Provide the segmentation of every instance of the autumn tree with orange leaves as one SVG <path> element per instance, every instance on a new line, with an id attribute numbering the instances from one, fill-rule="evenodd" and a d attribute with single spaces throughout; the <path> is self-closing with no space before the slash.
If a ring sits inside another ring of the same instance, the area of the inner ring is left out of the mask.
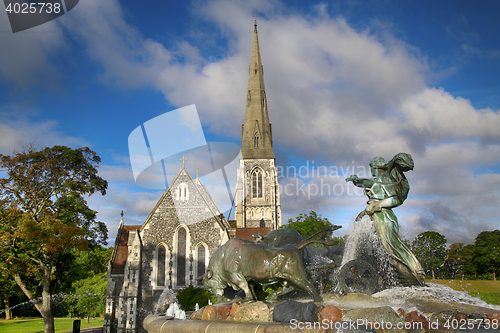
<path id="1" fill-rule="evenodd" d="M 96 212 L 88 207 L 86 197 L 98 192 L 105 195 L 108 182 L 98 176 L 99 156 L 87 147 L 74 149 L 63 146 L 56 146 L 38 151 L 30 145 L 24 152 L 16 153 L 12 156 L 0 155 L 0 175 L 6 178 L 0 178 L 0 268 L 3 273 L 13 276 L 17 284 L 44 318 L 45 333 L 54 333 L 54 320 L 51 307 L 51 297 L 55 292 L 57 281 L 62 272 L 58 270 L 63 262 L 65 254 L 73 248 L 85 249 L 88 245 L 106 244 L 107 228 L 103 222 L 96 221 Z"/>

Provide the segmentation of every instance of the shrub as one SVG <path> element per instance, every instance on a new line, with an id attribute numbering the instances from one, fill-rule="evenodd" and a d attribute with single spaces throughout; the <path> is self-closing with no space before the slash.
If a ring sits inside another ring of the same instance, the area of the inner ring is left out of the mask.
<path id="1" fill-rule="evenodd" d="M 181 309 L 185 311 L 193 311 L 197 302 L 201 309 L 202 306 L 208 305 L 208 300 L 211 299 L 212 295 L 211 293 L 200 287 L 194 287 L 191 285 L 186 288 L 180 290 L 177 295 L 177 300 L 179 304 Z"/>

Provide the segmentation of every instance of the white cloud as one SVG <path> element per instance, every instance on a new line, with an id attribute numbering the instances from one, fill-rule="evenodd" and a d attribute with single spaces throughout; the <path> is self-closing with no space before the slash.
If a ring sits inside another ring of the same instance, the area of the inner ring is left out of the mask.
<path id="1" fill-rule="evenodd" d="M 28 110 L 19 105 L 4 105 L 0 107 L 0 153 L 10 155 L 16 150 L 22 150 L 22 147 L 34 143 L 38 148 L 46 146 L 61 145 L 65 145 L 73 147 L 90 146 L 83 138 L 79 138 L 68 136 L 63 132 L 55 120 L 31 121 L 29 115 L 36 114 L 36 112 Z"/>
<path id="2" fill-rule="evenodd" d="M 478 222 L 481 208 L 498 203 L 498 173 L 476 176 L 473 168 L 499 164 L 499 141 L 500 115 L 491 109 L 476 110 L 468 100 L 453 96 L 444 90 L 426 87 L 426 78 L 437 75 L 430 72 L 426 60 L 413 48 L 387 33 L 382 38 L 371 30 L 357 31 L 340 18 L 329 18 L 323 10 L 317 18 L 305 18 L 297 14 L 283 15 L 280 3 L 263 1 L 239 2 L 221 0 L 203 4 L 198 11 L 207 19 L 216 22 L 229 40 L 229 55 L 210 62 L 200 58 L 204 51 L 186 43 L 169 51 L 156 42 L 143 38 L 122 20 L 118 9 L 113 11 L 115 17 L 106 26 L 99 25 L 100 34 L 82 33 L 92 48 L 89 54 L 103 62 L 107 76 L 119 84 L 150 84 L 162 91 L 171 103 L 180 106 L 196 103 L 203 123 L 215 132 L 236 137 L 240 136 L 239 125 L 243 119 L 247 74 L 253 34 L 251 13 L 260 5 L 264 5 L 268 13 L 265 19 L 259 18 L 259 39 L 264 67 L 267 93 L 275 146 L 282 150 L 292 149 L 298 157 L 345 164 L 355 160 L 357 164 L 366 163 L 374 156 L 384 156 L 387 160 L 400 151 L 412 153 L 416 162 L 415 171 L 411 175 L 412 196 L 439 195 L 449 209 L 462 210 L 461 224 L 466 232 L 475 232 L 477 228 L 492 226 L 486 222 Z M 291 211 L 306 212 L 312 209 L 338 209 L 358 205 L 359 197 L 314 194 L 308 186 L 306 192 L 282 197 L 283 210 L 287 215 Z M 412 221 L 421 226 L 437 214 L 423 213 Z M 452 228 L 445 218 L 436 222 L 436 228 Z M 438 203 L 431 200 L 418 209 L 425 210 Z M 184 65 L 175 61 L 177 55 L 189 60 Z M 103 40 L 112 39 L 115 47 L 109 48 Z M 102 20 L 82 14 L 82 20 Z M 290 179 L 282 181 L 282 187 L 295 180 Z M 96 2 L 90 2 L 88 6 L 102 6 Z M 104 15 L 110 15 L 102 8 L 98 12 Z M 292 190 L 297 190 L 302 184 L 295 184 Z M 308 181 L 312 186 L 319 178 Z M 454 239 L 466 239 L 457 234 Z"/>
<path id="3" fill-rule="evenodd" d="M 131 165 L 125 166 L 103 165 L 99 165 L 99 176 L 108 181 L 118 182 L 122 182 L 130 184 L 135 184 L 132 170 L 130 166 Z"/>
<path id="4" fill-rule="evenodd" d="M 104 69 L 103 80 L 130 89 L 147 86 L 160 90 L 171 104 L 180 107 L 196 103 L 203 125 L 218 134 L 238 138 L 243 117 L 252 39 L 253 13 L 258 10 L 267 14 L 258 21 L 259 36 L 274 142 L 277 151 L 292 151 L 299 158 L 346 165 L 354 160 L 357 164 L 366 164 L 375 155 L 389 159 L 400 151 L 412 153 L 416 170 L 408 174 L 412 188 L 407 204 L 421 211 L 410 221 L 418 226 L 428 227 L 442 205 L 448 209 L 461 212 L 461 225 L 471 233 L 480 227 L 488 227 L 495 215 L 487 216 L 482 208 L 498 207 L 500 184 L 497 168 L 500 163 L 500 113 L 490 109 L 477 110 L 467 99 L 451 95 L 443 88 L 426 87 L 427 79 L 437 74 L 430 72 L 426 59 L 416 49 L 384 31 L 384 37 L 376 33 L 380 26 L 362 31 L 354 29 L 342 17 L 330 18 L 321 6 L 316 7 L 317 17 L 288 12 L 279 1 L 236 1 L 220 0 L 196 3 L 195 14 L 217 24 L 228 41 L 228 53 L 212 62 L 203 47 L 183 40 L 169 50 L 157 41 L 145 38 L 125 20 L 119 3 L 115 0 L 104 1 L 88 0 L 79 4 L 78 9 L 58 20 L 72 37 L 86 45 L 89 56 L 100 63 Z M 31 37 L 25 35 L 26 41 L 14 46 L 12 52 L 0 52 L 0 70 L 5 78 L 22 85 L 33 84 L 35 75 L 61 46 L 62 38 L 57 26 L 51 26 L 57 38 L 36 40 L 34 51 L 37 60 L 16 78 L 4 64 L 12 63 L 16 66 L 31 59 L 14 60 L 14 56 Z M 300 195 L 281 198 L 284 210 L 300 207 L 304 213 L 311 208 L 334 207 L 340 208 L 353 204 L 350 198 L 314 195 L 306 200 Z M 130 208 L 136 214 L 148 214 L 153 200 L 148 194 L 125 192 L 113 195 L 112 201 Z M 31 122 L 19 118 L 12 123 L 2 123 L 2 133 L 10 133 L 1 144 L 9 147 L 36 134 L 18 130 Z M 35 131 L 50 142 L 55 128 L 55 140 L 71 140 L 57 131 L 57 124 L 52 122 L 36 123 Z M 119 181 L 128 177 L 124 171 L 103 168 L 102 172 Z M 412 197 L 435 196 L 440 198 L 418 203 L 409 201 Z M 454 229 L 444 218 L 435 223 L 440 227 Z M 478 176 L 476 168 L 493 168 Z"/>
<path id="5" fill-rule="evenodd" d="M 145 219 L 151 212 L 163 192 L 161 191 L 152 193 L 144 192 L 133 192 L 122 187 L 111 184 L 108 188 L 106 196 L 95 195 L 91 196 L 88 200 L 90 207 L 99 207 L 98 212 L 110 211 L 117 212 L 116 217 L 109 218 L 109 214 L 105 220 L 101 216 L 97 217 L 107 223 L 116 220 L 119 222 L 119 212 L 123 209 L 128 219 L 127 224 L 140 224 L 144 223 Z"/>
<path id="6" fill-rule="evenodd" d="M 146 39 L 125 21 L 117 2 L 86 1 L 70 20 L 61 18 L 61 22 L 76 36 L 83 39 L 88 46 L 89 55 L 104 65 L 105 77 L 121 86 L 134 87 L 149 85 L 161 90 L 171 103 L 180 106 L 196 103 L 203 124 L 219 134 L 237 137 L 241 134 L 235 123 L 241 123 L 243 117 L 248 65 L 250 56 L 252 33 L 252 11 L 264 4 L 270 11 L 269 19 L 259 19 L 259 36 L 268 92 L 271 122 L 279 121 L 280 125 L 273 128 L 276 144 L 297 148 L 301 154 L 319 155 L 325 152 L 348 159 L 374 149 L 384 152 L 407 148 L 403 141 L 394 140 L 400 127 L 400 118 L 387 118 L 388 111 L 395 109 L 409 96 L 424 89 L 426 62 L 416 59 L 402 41 L 384 44 L 368 31 L 359 32 L 350 27 L 342 18 L 333 19 L 326 16 L 312 20 L 307 20 L 297 15 L 281 15 L 279 2 L 236 2 L 216 1 L 204 4 L 199 9 L 207 19 L 216 21 L 230 37 L 230 55 L 211 62 L 200 59 L 200 49 L 183 41 L 170 51 L 155 41 Z M 177 56 L 188 61 L 179 63 Z"/>
<path id="7" fill-rule="evenodd" d="M 426 144 L 438 142 L 442 140 L 463 138 L 467 139 L 476 138 L 486 141 L 493 141 L 498 143 L 500 140 L 500 113 L 494 111 L 490 109 L 476 110 L 469 101 L 460 97 L 456 97 L 441 89 L 426 89 L 419 93 L 413 95 L 405 100 L 400 107 L 401 112 L 406 116 L 406 129 L 411 133 L 415 133 L 423 141 L 422 144 Z"/>
<path id="8" fill-rule="evenodd" d="M 405 217 L 406 222 L 405 227 L 409 228 L 408 232 L 413 236 L 426 231 L 435 231 L 445 235 L 448 243 L 473 243 L 478 234 L 483 231 L 492 231 L 496 228 L 492 224 L 482 221 L 473 221 L 460 211 L 451 208 L 438 201 L 427 203 L 425 211 L 424 209 L 421 214 L 416 214 Z"/>

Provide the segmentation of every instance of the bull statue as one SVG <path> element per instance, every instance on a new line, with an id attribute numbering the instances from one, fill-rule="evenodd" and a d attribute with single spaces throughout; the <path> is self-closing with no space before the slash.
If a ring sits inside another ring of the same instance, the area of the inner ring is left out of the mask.
<path id="1" fill-rule="evenodd" d="M 269 246 L 275 247 L 288 246 L 286 245 L 297 243 L 303 239 L 303 238 L 298 231 L 292 228 L 285 228 L 281 229 L 277 229 L 270 232 L 265 236 L 263 236 L 259 233 L 257 236 L 253 235 L 255 239 L 255 243 L 263 244 Z"/>
<path id="2" fill-rule="evenodd" d="M 236 290 L 243 290 L 245 294 L 245 300 L 257 299 L 252 291 L 249 282 L 255 282 L 266 285 L 277 283 L 281 283 L 284 287 L 271 295 L 269 299 L 275 299 L 294 290 L 298 287 L 308 292 L 317 303 L 323 300 L 311 281 L 307 278 L 302 250 L 307 245 L 314 243 L 321 243 L 327 245 L 334 245 L 334 241 L 325 241 L 311 239 L 317 234 L 326 231 L 322 229 L 316 233 L 291 244 L 275 247 L 235 238 L 230 240 L 220 247 L 212 256 L 203 281 L 205 288 L 218 297 L 222 297 L 225 287 L 229 286 Z M 327 228 L 338 228 L 336 225 Z"/>
<path id="3" fill-rule="evenodd" d="M 343 251 L 343 245 L 331 247 L 333 245 L 337 245 L 337 242 L 317 240 L 311 239 L 321 234 L 320 238 L 326 235 L 327 232 L 336 230 L 341 228 L 341 226 L 335 225 L 330 225 L 303 238 L 298 231 L 292 228 L 285 228 L 273 230 L 265 236 L 262 236 L 259 232 L 258 236 L 254 235 L 255 243 L 263 244 L 274 247 L 285 247 L 294 246 L 298 243 L 307 241 L 307 245 L 311 243 L 317 243 L 324 244 L 326 248 L 308 247 L 302 247 L 302 252 L 307 270 L 312 270 L 324 268 L 334 268 L 336 264 L 324 265 L 313 265 L 313 258 L 322 257 L 327 258 L 340 263 Z"/>

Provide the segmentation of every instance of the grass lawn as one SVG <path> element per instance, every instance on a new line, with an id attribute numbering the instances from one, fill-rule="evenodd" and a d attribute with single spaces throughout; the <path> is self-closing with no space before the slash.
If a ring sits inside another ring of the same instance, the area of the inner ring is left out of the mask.
<path id="1" fill-rule="evenodd" d="M 31 333 L 44 332 L 44 324 L 42 318 L 18 318 L 10 320 L 0 319 L 0 332 L 5 333 Z M 71 332 L 73 328 L 73 321 L 76 319 L 68 318 L 55 318 L 55 332 L 58 333 Z M 99 318 L 95 319 L 91 319 L 88 325 L 86 319 L 81 319 L 81 328 L 96 326 L 103 326 L 104 320 L 103 318 Z"/>
<path id="2" fill-rule="evenodd" d="M 480 298 L 486 302 L 491 304 L 500 305 L 500 281 L 472 280 L 437 280 L 428 279 L 424 282 L 433 283 L 446 285 L 453 289 L 460 291 L 467 291 L 470 295 L 475 297 L 479 295 Z"/>

